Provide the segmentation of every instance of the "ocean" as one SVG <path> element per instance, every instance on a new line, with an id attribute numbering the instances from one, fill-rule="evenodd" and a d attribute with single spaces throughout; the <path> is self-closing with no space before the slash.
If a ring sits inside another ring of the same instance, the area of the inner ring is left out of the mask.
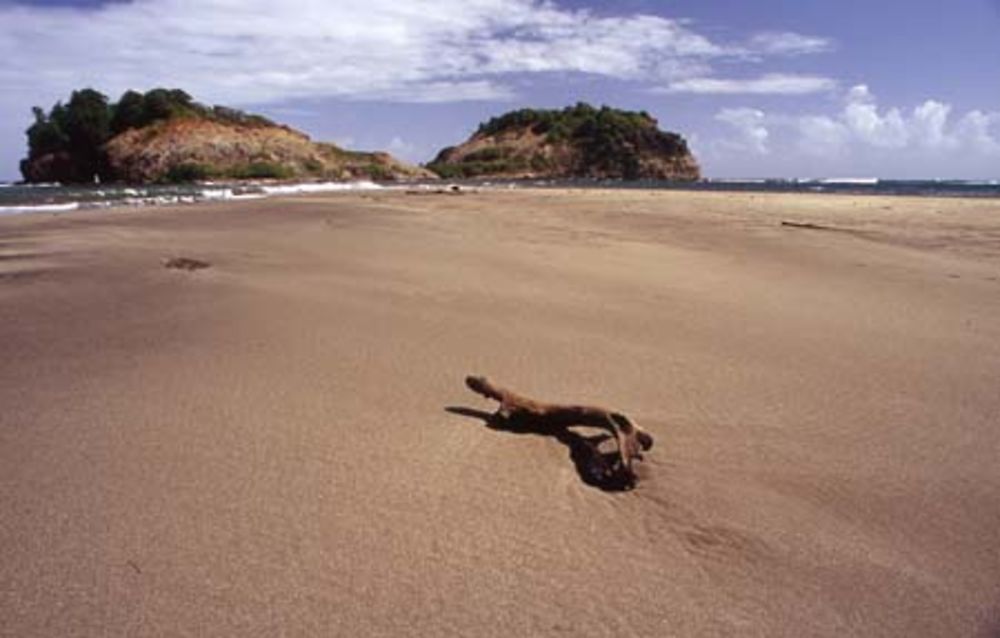
<path id="1" fill-rule="evenodd" d="M 707 179 L 692 183 L 640 180 L 628 182 L 595 180 L 575 180 L 546 182 L 542 184 L 554 186 L 602 187 L 699 191 L 781 193 L 823 193 L 840 194 L 939 197 L 1000 197 L 1000 180 L 892 180 L 873 178 L 842 178 L 788 179 L 775 178 L 771 179 Z"/>
<path id="2" fill-rule="evenodd" d="M 11 214 L 58 212 L 111 207 L 138 207 L 171 204 L 190 204 L 208 201 L 254 199 L 277 195 L 386 188 L 441 187 L 441 183 L 383 186 L 370 182 L 338 183 L 329 182 L 293 184 L 213 184 L 134 186 L 106 185 L 80 186 L 64 186 L 57 184 L 37 184 L 29 185 L 0 183 L 0 215 Z M 458 183 L 472 187 L 554 187 L 653 189 L 777 193 L 820 193 L 866 195 L 970 197 L 1000 197 L 1000 180 L 978 181 L 954 180 L 885 180 L 873 178 L 824 178 L 820 179 L 708 179 L 693 183 L 683 183 L 642 180 L 630 182 L 603 180 L 555 180 L 471 181 Z"/>
<path id="3" fill-rule="evenodd" d="M 131 186 L 115 185 L 65 186 L 58 184 L 20 184 L 0 183 L 0 215 L 35 213 L 50 213 L 114 207 L 139 207 L 172 204 L 191 204 L 210 201 L 256 199 L 270 196 L 306 193 L 377 189 L 382 187 L 371 182 L 329 183 L 275 184 L 211 184 Z"/>

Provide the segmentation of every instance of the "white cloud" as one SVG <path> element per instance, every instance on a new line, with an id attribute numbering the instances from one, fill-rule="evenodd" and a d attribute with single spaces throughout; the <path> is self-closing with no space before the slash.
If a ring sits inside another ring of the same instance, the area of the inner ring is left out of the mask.
<path id="1" fill-rule="evenodd" d="M 671 93 L 716 94 L 801 95 L 832 90 L 837 85 L 832 79 L 820 76 L 781 74 L 767 74 L 756 78 L 742 79 L 727 79 L 708 77 L 694 77 L 673 82 L 660 92 Z"/>
<path id="2" fill-rule="evenodd" d="M 675 21 L 653 16 L 595 18 L 586 13 L 568 13 L 549 9 L 540 12 L 534 22 L 520 26 L 511 33 L 512 37 L 494 38 L 485 43 L 480 53 L 485 57 L 478 68 L 486 73 L 572 71 L 626 78 L 668 78 L 702 71 L 705 67 L 705 60 L 726 55 L 726 50 Z"/>
<path id="3" fill-rule="evenodd" d="M 292 9 L 269 0 L 204 0 L 195 6 L 188 0 L 140 0 L 82 9 L 0 4 L 0 82 L 7 97 L 56 100 L 72 88 L 89 84 L 116 95 L 127 88 L 142 89 L 157 85 L 181 86 L 200 99 L 237 103 L 260 103 L 306 97 L 347 97 L 407 101 L 491 100 L 508 98 L 511 90 L 502 83 L 503 74 L 530 72 L 575 72 L 646 81 L 666 81 L 708 73 L 713 60 L 732 56 L 732 50 L 707 38 L 682 21 L 647 15 L 604 17 L 538 0 L 302 0 Z"/>
<path id="4" fill-rule="evenodd" d="M 146 90 L 157 86 L 182 87 L 200 101 L 238 106 L 297 108 L 301 103 L 329 99 L 404 102 L 502 101 L 514 98 L 527 74 L 583 74 L 646 87 L 666 86 L 694 78 L 708 78 L 715 88 L 733 92 L 733 81 L 712 79 L 716 65 L 756 65 L 769 56 L 783 57 L 827 50 L 827 40 L 806 35 L 771 32 L 726 42 L 708 34 L 699 24 L 683 19 L 628 13 L 611 16 L 569 8 L 559 0 L 300 0 L 292 6 L 265 0 L 133 0 L 86 8 L 0 1 L 0 113 L 9 116 L 0 136 L 0 163 L 14 163 L 14 148 L 21 148 L 30 105 L 49 106 L 77 87 L 92 86 L 116 99 L 125 89 Z M 827 89 L 833 81 L 809 76 L 768 75 L 744 82 L 739 92 L 798 94 Z"/>
<path id="5" fill-rule="evenodd" d="M 958 123 L 954 133 L 959 145 L 970 148 L 987 155 L 1000 156 L 1000 113 L 984 113 L 978 110 L 968 112 Z"/>
<path id="6" fill-rule="evenodd" d="M 912 136 L 916 143 L 928 148 L 952 148 L 957 144 L 957 140 L 946 130 L 948 120 L 951 110 L 951 106 L 934 100 L 928 100 L 914 109 L 910 127 Z"/>
<path id="7" fill-rule="evenodd" d="M 843 113 L 843 118 L 849 128 L 861 141 L 874 146 L 889 148 L 903 148 L 909 143 L 910 131 L 899 110 L 895 108 L 890 109 L 883 114 L 879 112 L 878 107 L 873 96 L 866 85 L 857 85 L 850 89 L 847 96 L 847 104 Z"/>
<path id="8" fill-rule="evenodd" d="M 882 107 L 867 85 L 857 85 L 846 91 L 842 108 L 838 112 L 797 114 L 769 113 L 750 107 L 722 109 L 715 116 L 715 120 L 724 124 L 713 138 L 704 145 L 717 164 L 728 165 L 741 155 L 751 157 L 784 158 L 767 165 L 782 166 L 775 174 L 793 175 L 802 170 L 828 171 L 827 174 L 846 171 L 885 174 L 934 168 L 935 175 L 963 174 L 963 171 L 995 175 L 996 160 L 1000 157 L 1000 112 L 969 111 L 956 120 L 953 116 L 953 106 L 939 100 L 928 99 L 911 108 L 895 106 Z"/>
<path id="9" fill-rule="evenodd" d="M 826 116 L 805 116 L 796 119 L 795 123 L 799 137 L 797 145 L 799 152 L 808 155 L 815 155 L 820 157 L 839 156 L 845 152 L 849 138 L 849 131 L 846 125 L 836 119 Z"/>
<path id="10" fill-rule="evenodd" d="M 333 141 L 334 143 L 342 148 L 351 148 L 355 146 L 355 138 L 352 136 L 334 136 Z"/>
<path id="11" fill-rule="evenodd" d="M 875 99 L 868 86 L 864 84 L 851 86 L 846 95 L 846 99 L 848 103 L 874 103 Z"/>
<path id="12" fill-rule="evenodd" d="M 922 149 L 940 152 L 963 149 L 991 153 L 997 152 L 998 144 L 996 134 L 993 130 L 1000 117 L 997 113 L 984 113 L 978 110 L 969 112 L 956 125 L 949 122 L 953 106 L 937 100 L 929 99 L 916 106 L 908 113 L 898 107 L 881 110 L 873 94 L 866 85 L 858 85 L 850 89 L 841 119 L 856 141 L 862 144 L 887 149 Z"/>
<path id="13" fill-rule="evenodd" d="M 413 145 L 408 143 L 398 136 L 394 136 L 387 145 L 387 150 L 391 152 L 410 151 L 413 149 Z"/>
<path id="14" fill-rule="evenodd" d="M 431 149 L 417 147 L 419 146 L 406 140 L 399 136 L 393 136 L 384 147 L 386 151 L 398 158 L 408 161 L 416 162 L 425 157 Z"/>
<path id="15" fill-rule="evenodd" d="M 722 142 L 724 146 L 734 150 L 745 150 L 756 154 L 765 155 L 769 153 L 768 142 L 770 134 L 764 124 L 766 116 L 764 112 L 756 109 L 746 108 L 722 109 L 715 117 L 715 119 L 728 125 L 736 137 L 728 137 Z"/>
<path id="16" fill-rule="evenodd" d="M 472 81 L 434 81 L 418 83 L 406 83 L 382 89 L 374 89 L 354 95 L 344 96 L 351 99 L 378 100 L 405 103 L 436 103 L 458 101 L 475 101 L 480 100 L 505 101 L 514 98 L 514 92 L 507 86 L 484 80 Z"/>
<path id="17" fill-rule="evenodd" d="M 748 49 L 751 52 L 772 55 L 791 55 L 814 54 L 831 51 L 834 47 L 833 41 L 826 38 L 811 36 L 790 32 L 764 32 L 755 35 L 750 41 Z"/>

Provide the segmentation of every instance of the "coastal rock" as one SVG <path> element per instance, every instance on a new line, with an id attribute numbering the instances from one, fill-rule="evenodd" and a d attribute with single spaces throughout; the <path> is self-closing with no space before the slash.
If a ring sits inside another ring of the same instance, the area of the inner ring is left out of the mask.
<path id="1" fill-rule="evenodd" d="M 343 180 L 370 179 L 384 181 L 430 179 L 437 177 L 425 169 L 404 163 L 385 153 L 351 152 L 330 144 L 312 142 L 305 134 L 262 117 L 223 106 L 208 106 L 196 102 L 184 90 L 157 88 L 142 94 L 127 90 L 116 104 L 91 88 L 74 91 L 67 103 L 58 102 L 47 112 L 39 107 L 32 108 L 35 120 L 28 130 L 28 157 L 21 162 L 21 172 L 27 182 L 89 183 L 96 181 L 114 181 L 140 184 L 155 182 L 188 182 L 214 179 Z"/>
<path id="2" fill-rule="evenodd" d="M 26 182 L 33 183 L 55 182 L 68 183 L 79 181 L 72 158 L 67 152 L 60 151 L 45 154 L 31 159 L 25 159 L 21 161 L 21 172 Z"/>
<path id="3" fill-rule="evenodd" d="M 624 111 L 607 107 L 597 108 L 582 103 L 562 110 L 541 110 L 527 109 L 511 112 L 482 124 L 474 135 L 461 145 L 443 149 L 427 167 L 445 178 L 501 177 L 506 178 L 550 178 L 647 179 L 690 181 L 700 179 L 700 169 L 684 138 L 675 133 L 661 131 L 656 120 L 647 113 Z"/>
<path id="4" fill-rule="evenodd" d="M 191 119 L 173 119 L 159 122 L 145 128 L 128 130 L 109 141 L 105 147 L 111 171 L 123 181 L 134 183 L 161 181 L 186 181 L 217 178 L 246 179 L 305 179 L 314 178 L 340 180 L 368 179 L 390 181 L 434 178 L 433 174 L 422 168 L 406 164 L 385 153 L 368 153 L 348 151 L 331 144 L 313 142 L 307 135 L 284 126 L 264 126 Z"/>

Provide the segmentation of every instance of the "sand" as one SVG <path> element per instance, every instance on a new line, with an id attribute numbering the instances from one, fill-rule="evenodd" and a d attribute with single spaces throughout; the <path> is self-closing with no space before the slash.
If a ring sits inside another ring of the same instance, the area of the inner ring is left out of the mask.
<path id="1" fill-rule="evenodd" d="M 1000 614 L 1000 201 L 628 191 L 523 191 L 419 196 L 396 192 L 338 194 L 166 208 L 0 218 L 0 634 L 7 636 L 299 635 L 424 636 L 999 636 Z M 625 412 L 657 437 L 633 492 L 604 491 L 584 483 L 567 446 L 555 438 L 490 429 L 472 412 L 495 407 L 463 386 L 468 373 L 479 373 L 539 399 L 602 404 Z M 206 262 L 208 268 L 165 268 L 174 257 Z"/>

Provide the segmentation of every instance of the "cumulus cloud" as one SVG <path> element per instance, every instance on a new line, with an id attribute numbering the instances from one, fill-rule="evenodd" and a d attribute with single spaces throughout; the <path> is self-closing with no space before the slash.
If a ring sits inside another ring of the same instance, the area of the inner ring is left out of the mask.
<path id="1" fill-rule="evenodd" d="M 933 100 L 928 100 L 914 109 L 912 119 L 910 124 L 911 134 L 915 142 L 922 146 L 930 148 L 953 148 L 958 142 L 946 129 L 952 106 Z"/>
<path id="2" fill-rule="evenodd" d="M 979 110 L 973 110 L 966 114 L 958 123 L 955 128 L 954 135 L 960 145 L 973 149 L 981 153 L 994 156 L 1000 156 L 1000 113 L 985 113 Z"/>
<path id="3" fill-rule="evenodd" d="M 722 110 L 716 114 L 715 119 L 728 125 L 732 135 L 721 141 L 723 145 L 732 149 L 748 151 L 756 154 L 765 155 L 769 153 L 768 142 L 770 134 L 764 124 L 766 116 L 764 112 L 756 109 L 748 108 L 731 108 Z"/>
<path id="4" fill-rule="evenodd" d="M 113 92 L 156 85 L 178 85 L 205 99 L 240 103 L 334 96 L 409 101 L 504 99 L 511 91 L 503 82 L 504 73 L 573 72 L 647 81 L 668 81 L 708 72 L 711 61 L 733 55 L 732 49 L 714 42 L 683 21 L 650 15 L 600 16 L 538 0 L 344 0 L 304 0 L 291 9 L 268 0 L 205 0 L 194 6 L 187 0 L 138 0 L 88 9 L 0 4 L 0 81 L 7 94 L 61 96 L 70 88 L 90 84 Z"/>
<path id="5" fill-rule="evenodd" d="M 910 131 L 899 109 L 893 107 L 881 114 L 874 98 L 866 85 L 858 85 L 848 90 L 847 103 L 843 113 L 843 118 L 849 128 L 861 141 L 875 146 L 887 148 L 901 148 L 907 145 L 910 135 Z"/>
<path id="6" fill-rule="evenodd" d="M 793 121 L 798 134 L 797 150 L 802 153 L 810 155 L 817 155 L 823 157 L 840 156 L 846 151 L 849 138 L 849 131 L 843 123 L 831 117 L 818 115 L 811 115 L 797 118 Z"/>
<path id="7" fill-rule="evenodd" d="M 409 161 L 417 161 L 425 155 L 427 149 L 420 148 L 415 144 L 408 141 L 399 136 L 393 136 L 385 146 L 387 151 L 397 157 Z"/>
<path id="8" fill-rule="evenodd" d="M 832 114 L 817 113 L 794 115 L 779 113 L 768 113 L 752 108 L 730 108 L 719 111 L 714 119 L 727 125 L 716 140 L 721 150 L 739 150 L 760 155 L 779 149 L 803 156 L 832 159 L 853 156 L 868 156 L 869 152 L 881 153 L 883 158 L 920 156 L 939 158 L 958 152 L 966 161 L 971 155 L 1000 157 L 1000 113 L 972 110 L 956 120 L 952 116 L 953 106 L 931 98 L 909 109 L 881 106 L 867 85 L 856 85 L 846 92 L 841 110 Z"/>
<path id="9" fill-rule="evenodd" d="M 826 77 L 807 75 L 777 74 L 767 74 L 756 78 L 742 79 L 728 79 L 709 77 L 696 77 L 679 80 L 669 84 L 662 92 L 670 93 L 715 94 L 750 94 L 801 95 L 832 90 L 836 85 L 835 81 Z"/>
<path id="10" fill-rule="evenodd" d="M 996 128 L 1000 120 L 1000 113 L 986 113 L 976 110 L 968 112 L 957 122 L 952 121 L 952 106 L 939 100 L 929 99 L 917 105 L 908 112 L 898 107 L 880 109 L 875 97 L 866 85 L 858 85 L 851 88 L 847 95 L 847 103 L 841 116 L 841 120 L 854 139 L 859 143 L 875 147 L 893 149 L 920 149 L 938 151 L 950 151 L 962 149 L 994 154 L 1000 150 Z"/>

